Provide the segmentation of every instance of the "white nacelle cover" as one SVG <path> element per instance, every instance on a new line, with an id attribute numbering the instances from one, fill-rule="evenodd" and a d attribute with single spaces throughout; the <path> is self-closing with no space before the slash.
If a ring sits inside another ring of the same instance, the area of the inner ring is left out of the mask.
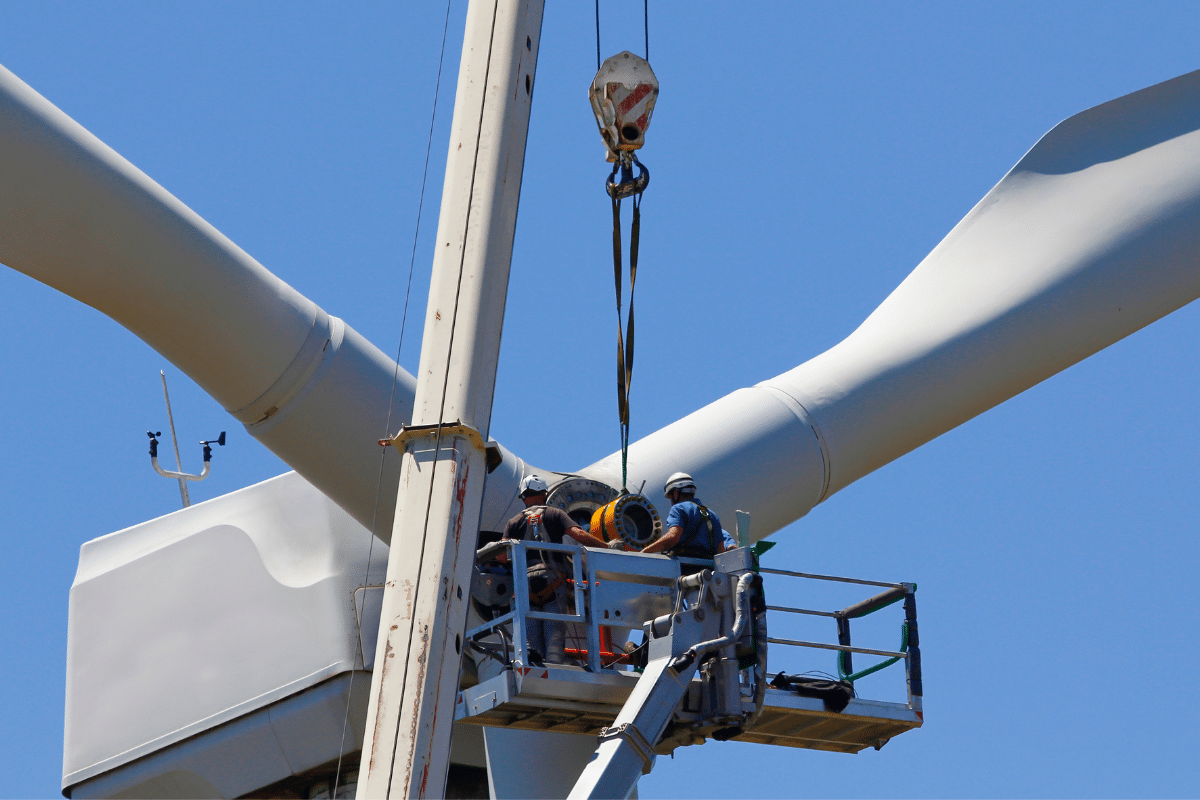
<path id="1" fill-rule="evenodd" d="M 85 543 L 70 596 L 63 781 L 65 788 L 306 689 L 341 672 L 371 667 L 377 631 L 369 629 L 361 640 L 356 625 L 356 589 L 382 581 L 388 551 L 351 517 L 294 472 Z M 367 557 L 377 566 L 367 576 Z"/>

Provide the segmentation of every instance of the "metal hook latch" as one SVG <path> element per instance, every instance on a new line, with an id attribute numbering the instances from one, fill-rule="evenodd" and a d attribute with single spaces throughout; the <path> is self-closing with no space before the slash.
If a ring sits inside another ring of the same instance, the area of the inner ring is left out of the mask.
<path id="1" fill-rule="evenodd" d="M 649 171 L 631 152 L 624 152 L 622 156 L 628 155 L 628 164 L 625 158 L 621 158 L 614 166 L 606 181 L 606 190 L 610 197 L 616 200 L 624 199 L 644 192 L 648 185 L 650 177 Z M 635 178 L 633 170 L 635 164 L 638 168 L 638 173 Z M 620 181 L 615 179 L 620 171 Z"/>

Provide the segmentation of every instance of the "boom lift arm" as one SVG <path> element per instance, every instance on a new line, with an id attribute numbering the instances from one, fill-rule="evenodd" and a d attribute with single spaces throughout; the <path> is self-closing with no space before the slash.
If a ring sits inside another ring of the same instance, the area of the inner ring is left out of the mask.
<path id="1" fill-rule="evenodd" d="M 599 734 L 599 747 L 569 795 L 569 799 L 628 797 L 636 785 L 639 775 L 650 771 L 659 749 L 701 741 L 707 736 L 726 739 L 754 721 L 761 709 L 766 687 L 766 624 L 761 579 L 754 571 L 754 555 L 748 547 L 717 555 L 716 568 L 680 578 L 676 610 L 644 624 L 648 661 L 640 679 L 612 725 Z M 753 657 L 752 669 L 742 672 L 739 656 L 745 662 Z M 697 671 L 702 679 L 693 685 Z"/>
<path id="2" fill-rule="evenodd" d="M 574 798 L 627 797 L 658 756 L 672 753 L 678 747 L 737 737 L 740 741 L 849 753 L 881 747 L 899 733 L 922 727 L 920 661 L 916 637 L 915 584 L 887 583 L 758 567 L 755 548 L 742 547 L 705 560 L 512 540 L 484 547 L 478 557 L 486 562 L 502 550 L 509 551 L 512 572 L 482 564 L 471 590 L 478 623 L 470 626 L 465 638 L 477 670 L 456 698 L 455 717 L 460 722 L 497 728 L 599 736 L 589 761 L 561 765 L 573 776 L 550 794 Z M 883 587 L 889 591 L 837 611 L 766 605 L 760 580 L 767 573 L 822 582 Z M 886 660 L 849 675 L 840 685 L 780 671 L 769 685 L 766 679 L 768 645 L 880 656 Z M 573 602 L 554 613 L 531 605 L 526 581 L 513 579 L 527 573 L 526 550 L 569 555 Z M 903 598 L 905 611 L 900 653 L 849 644 L 849 621 Z M 850 682 L 898 661 L 904 662 L 909 694 L 907 703 L 865 699 L 856 696 Z M 767 636 L 766 613 L 789 615 L 772 619 L 772 625 L 805 614 L 838 620 L 838 644 Z M 533 619 L 566 624 L 567 663 L 530 664 L 527 623 Z M 641 626 L 646 638 L 640 647 L 617 654 L 630 626 Z M 496 796 L 530 796 L 531 783 L 511 780 Z M 621 665 L 641 666 L 640 675 Z M 681 577 L 681 569 L 703 571 Z"/>

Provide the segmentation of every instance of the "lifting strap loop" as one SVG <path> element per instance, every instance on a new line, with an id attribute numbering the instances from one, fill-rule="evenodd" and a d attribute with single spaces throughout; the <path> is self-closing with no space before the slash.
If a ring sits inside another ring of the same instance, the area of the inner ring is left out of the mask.
<path id="1" fill-rule="evenodd" d="M 617 317 L 617 397 L 621 444 L 622 490 L 627 492 L 627 463 L 629 436 L 629 395 L 634 358 L 634 296 L 640 238 L 640 205 L 643 192 L 648 181 L 648 173 L 642 168 L 645 179 L 632 182 L 633 188 L 629 195 L 621 191 L 622 187 L 631 186 L 631 182 L 623 180 L 621 184 L 614 184 L 611 175 L 606 186 L 612 202 L 613 216 L 613 246 L 614 276 Z M 632 196 L 633 202 L 633 216 L 630 234 L 630 292 L 628 318 L 623 332 L 622 319 L 622 255 L 620 205 L 623 196 Z M 613 171 L 614 176 L 620 164 Z"/>

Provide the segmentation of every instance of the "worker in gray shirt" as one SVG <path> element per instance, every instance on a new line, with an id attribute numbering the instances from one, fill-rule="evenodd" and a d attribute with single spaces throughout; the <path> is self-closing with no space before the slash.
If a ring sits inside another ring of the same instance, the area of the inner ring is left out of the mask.
<path id="1" fill-rule="evenodd" d="M 520 485 L 520 496 L 527 507 L 508 522 L 503 536 L 504 540 L 525 540 L 561 544 L 566 535 L 586 546 L 605 548 L 607 543 L 580 528 L 564 511 L 546 505 L 548 486 L 537 474 L 524 477 Z M 551 613 L 567 613 L 565 584 L 570 571 L 567 556 L 558 553 L 546 554 L 531 548 L 527 553 L 530 606 L 536 610 Z M 536 619 L 527 621 L 526 632 L 531 662 L 535 665 L 543 659 L 549 663 L 565 663 L 565 623 Z"/>

